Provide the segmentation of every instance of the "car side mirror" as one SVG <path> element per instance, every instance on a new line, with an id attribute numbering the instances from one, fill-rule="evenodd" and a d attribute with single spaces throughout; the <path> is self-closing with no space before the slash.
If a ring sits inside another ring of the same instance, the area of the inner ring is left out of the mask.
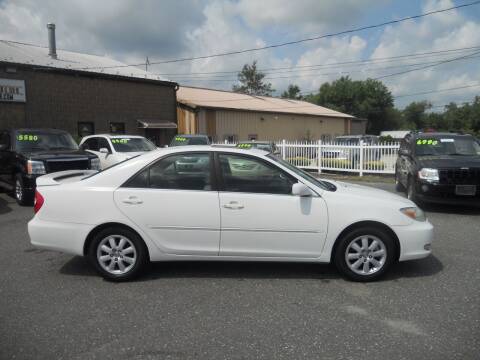
<path id="1" fill-rule="evenodd" d="M 400 153 L 398 154 L 404 156 L 408 156 L 410 155 L 410 151 L 406 149 L 400 149 L 398 153 Z"/>
<path id="2" fill-rule="evenodd" d="M 0 151 L 4 151 L 8 150 L 9 146 L 9 144 L 0 144 Z"/>
<path id="3" fill-rule="evenodd" d="M 109 150 L 106 148 L 100 148 L 99 151 L 100 153 L 105 154 L 109 154 Z"/>
<path id="4" fill-rule="evenodd" d="M 313 193 L 305 184 L 301 183 L 296 183 L 292 185 L 292 195 L 303 197 L 309 197 L 313 195 Z"/>

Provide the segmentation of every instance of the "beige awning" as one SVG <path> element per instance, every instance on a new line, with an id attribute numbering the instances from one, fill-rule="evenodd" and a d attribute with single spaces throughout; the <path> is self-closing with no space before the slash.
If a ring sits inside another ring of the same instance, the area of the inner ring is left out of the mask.
<path id="1" fill-rule="evenodd" d="M 175 129 L 177 128 L 177 124 L 173 122 L 162 121 L 150 120 L 138 120 L 138 128 L 151 129 Z"/>

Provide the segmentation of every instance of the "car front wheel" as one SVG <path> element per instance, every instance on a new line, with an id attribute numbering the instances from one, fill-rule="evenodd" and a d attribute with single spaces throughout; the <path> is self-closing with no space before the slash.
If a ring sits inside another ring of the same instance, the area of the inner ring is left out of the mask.
<path id="1" fill-rule="evenodd" d="M 123 281 L 130 280 L 139 275 L 144 268 L 148 260 L 148 251 L 142 239 L 134 232 L 128 229 L 120 227 L 114 227 L 105 229 L 96 234 L 89 248 L 89 258 L 97 270 L 104 278 L 114 281 Z"/>
<path id="2" fill-rule="evenodd" d="M 24 183 L 21 175 L 17 174 L 15 178 L 15 185 L 14 192 L 15 198 L 18 204 L 22 206 L 29 206 L 33 205 L 34 193 L 30 190 L 25 189 Z"/>
<path id="3" fill-rule="evenodd" d="M 343 275 L 352 280 L 365 282 L 375 280 L 384 274 L 393 262 L 396 254 L 395 244 L 390 234 L 381 229 L 373 227 L 366 227 L 353 230 L 340 239 L 334 255 L 334 261 L 337 268 Z"/>

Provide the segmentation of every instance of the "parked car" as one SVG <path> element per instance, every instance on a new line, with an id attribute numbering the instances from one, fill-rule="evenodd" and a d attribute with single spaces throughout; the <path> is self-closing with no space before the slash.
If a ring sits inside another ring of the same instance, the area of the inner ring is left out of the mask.
<path id="1" fill-rule="evenodd" d="M 480 146 L 473 136 L 448 133 L 418 133 L 407 135 L 401 143 L 395 171 L 396 186 L 399 191 L 405 190 L 409 199 L 419 204 L 426 202 L 437 203 L 446 203 L 480 205 Z"/>
<path id="2" fill-rule="evenodd" d="M 70 134 L 64 131 L 52 129 L 26 129 L 0 130 L 0 186 L 8 190 L 13 190 L 17 202 L 21 205 L 32 205 L 34 200 L 35 182 L 38 177 L 45 174 L 66 170 L 79 169 L 90 169 L 97 170 L 101 167 L 98 157 L 85 151 L 79 150 L 78 146 Z"/>
<path id="3" fill-rule="evenodd" d="M 195 145 L 210 145 L 210 140 L 207 135 L 196 135 L 190 134 L 188 135 L 176 135 L 172 140 L 169 146 L 172 147 L 178 146 Z"/>
<path id="4" fill-rule="evenodd" d="M 366 145 L 374 145 L 378 144 L 378 136 L 372 135 L 351 135 L 347 136 L 339 136 L 334 139 L 334 143 L 347 146 L 351 145 L 355 146 L 359 146 L 361 141 Z M 348 160 L 357 163 L 360 159 L 360 148 L 352 148 L 350 149 L 334 149 L 326 150 L 332 152 L 333 155 L 331 157 L 339 159 Z M 366 160 L 371 161 L 379 160 L 381 156 L 379 149 L 373 149 L 369 152 L 365 152 L 364 157 Z"/>
<path id="5" fill-rule="evenodd" d="M 317 179 L 277 157 L 264 151 L 200 146 L 161 149 L 124 162 L 97 173 L 90 171 L 50 174 L 39 178 L 36 196 L 35 217 L 27 224 L 32 246 L 88 257 L 99 273 L 108 279 L 117 281 L 130 279 L 137 275 L 148 261 L 196 260 L 249 261 L 286 261 L 324 263 L 333 262 L 342 274 L 353 280 L 366 281 L 377 279 L 395 262 L 426 257 L 431 251 L 433 228 L 422 211 L 413 202 L 397 195 L 367 187 Z M 187 169 L 176 164 L 189 162 L 193 157 L 206 166 Z"/>
<path id="6" fill-rule="evenodd" d="M 279 152 L 274 142 L 270 141 L 241 141 L 243 142 L 239 142 L 236 146 L 237 148 L 248 149 L 257 149 L 264 150 L 271 153 L 279 153 Z"/>
<path id="7" fill-rule="evenodd" d="M 134 135 L 118 135 L 101 134 L 97 135 L 91 135 L 83 138 L 80 143 L 80 148 L 97 155 L 100 160 L 101 168 L 104 169 L 109 167 L 115 164 L 135 156 L 157 149 L 157 147 L 150 141 L 142 136 Z"/>

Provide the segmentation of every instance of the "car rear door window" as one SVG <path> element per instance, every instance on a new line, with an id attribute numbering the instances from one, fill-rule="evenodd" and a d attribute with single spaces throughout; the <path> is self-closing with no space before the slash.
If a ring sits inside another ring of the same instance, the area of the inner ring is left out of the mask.
<path id="1" fill-rule="evenodd" d="M 210 165 L 210 153 L 188 153 L 169 156 L 158 161 L 128 181 L 125 187 L 146 188 L 182 190 L 199 190 L 208 191 L 212 190 L 211 172 Z"/>
<path id="2" fill-rule="evenodd" d="M 229 154 L 219 154 L 219 161 L 220 169 L 223 181 L 223 190 L 230 192 L 260 193 L 273 194 L 291 194 L 292 189 L 292 185 L 296 182 L 294 178 L 275 166 L 265 161 L 252 157 Z"/>

